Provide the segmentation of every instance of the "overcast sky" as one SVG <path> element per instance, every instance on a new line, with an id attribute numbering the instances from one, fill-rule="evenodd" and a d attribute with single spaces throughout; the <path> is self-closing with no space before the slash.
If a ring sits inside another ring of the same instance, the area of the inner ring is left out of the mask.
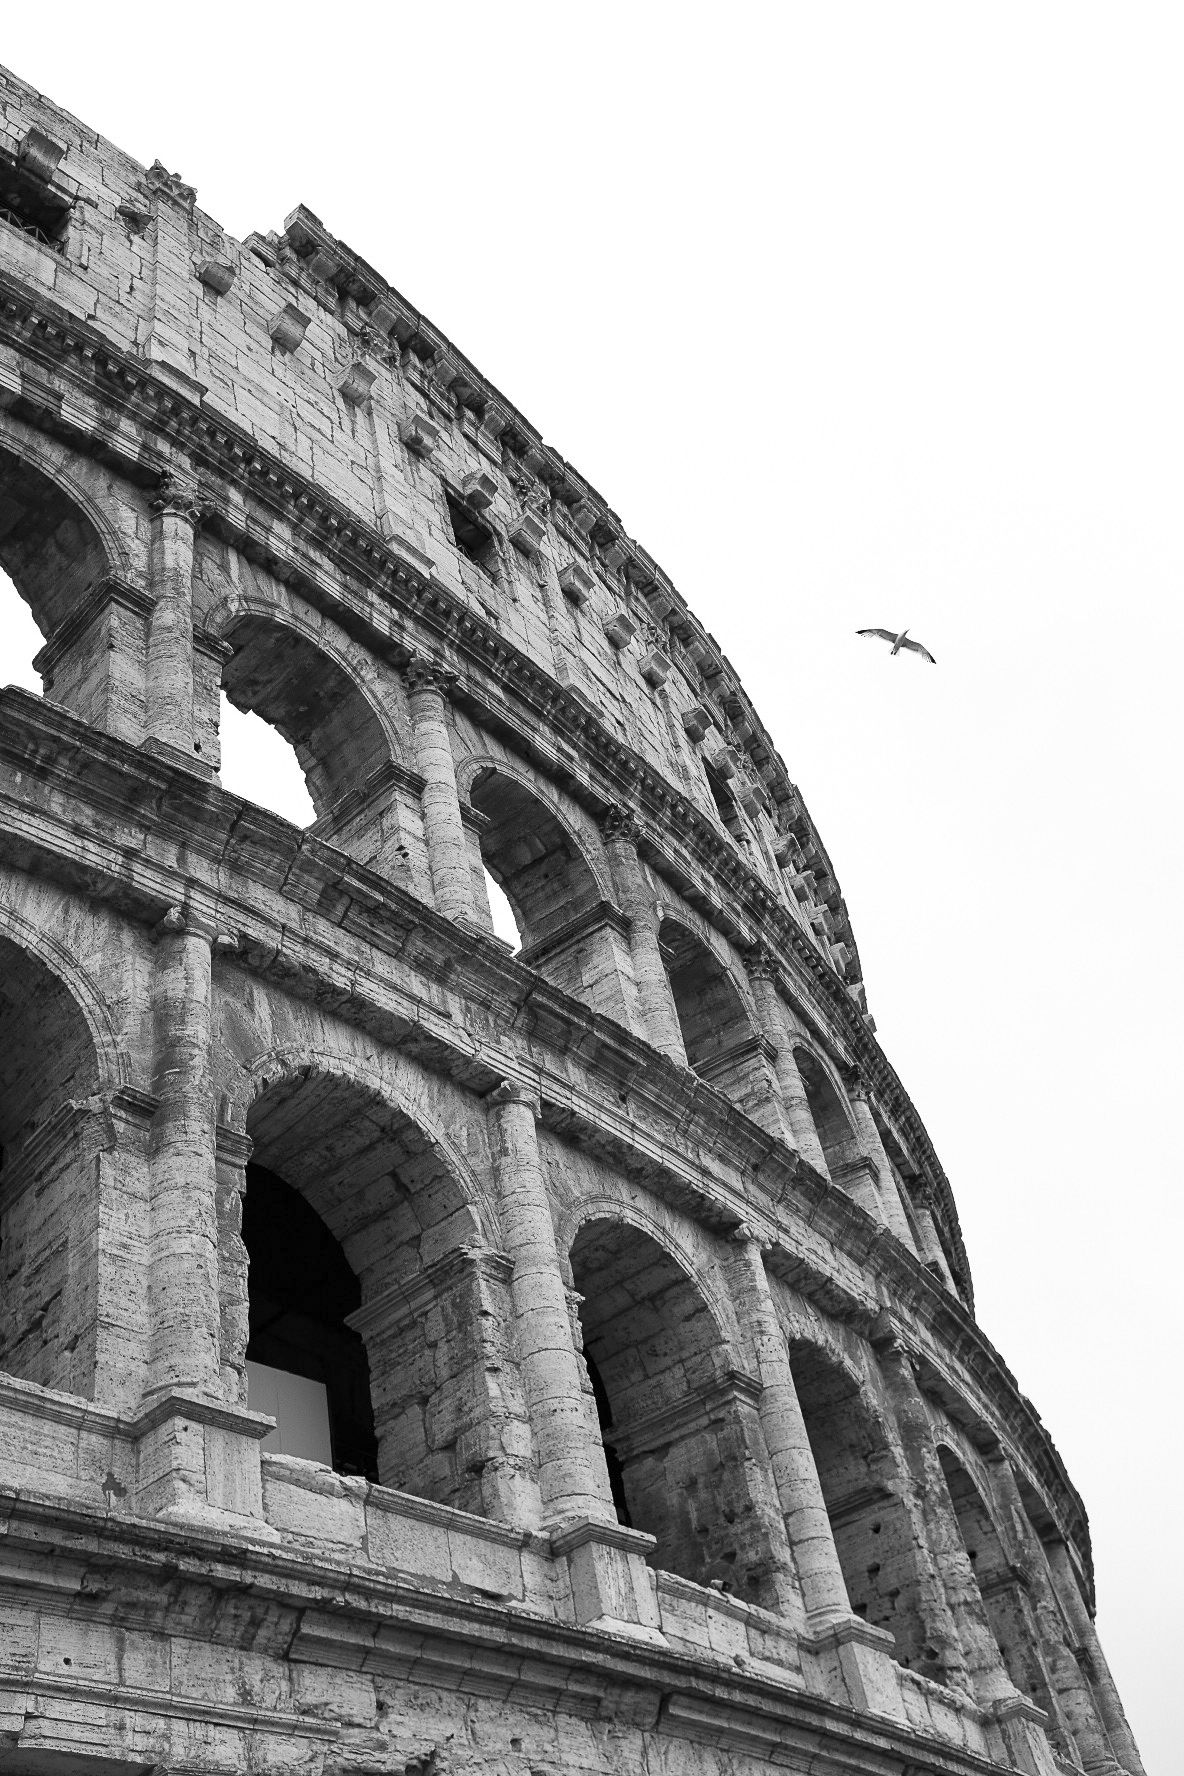
<path id="1" fill-rule="evenodd" d="M 235 236 L 276 227 L 302 201 L 437 323 L 589 479 L 672 576 L 740 672 L 820 827 L 848 901 L 881 1040 L 928 1126 L 959 1202 L 983 1325 L 1046 1420 L 1092 1517 L 1102 1636 L 1152 1776 L 1175 1768 L 1178 1678 L 1167 1660 L 1184 1581 L 1181 1545 L 1179 1083 L 1182 861 L 1178 793 L 1184 436 L 1184 22 L 1176 6 L 1071 4 L 613 6 L 259 7 L 206 3 L 198 10 L 127 5 L 5 9 L 0 59 L 146 163 L 159 156 Z M 862 625 L 912 626 L 938 666 L 854 636 Z M 34 650 L 1 626 L 3 680 Z"/>

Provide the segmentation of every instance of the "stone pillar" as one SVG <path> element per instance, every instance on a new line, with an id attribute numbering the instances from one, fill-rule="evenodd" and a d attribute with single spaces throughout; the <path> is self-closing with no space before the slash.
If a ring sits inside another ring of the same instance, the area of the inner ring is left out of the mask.
<path id="1" fill-rule="evenodd" d="M 454 921 L 475 923 L 474 903 L 467 842 L 461 813 L 454 761 L 445 714 L 445 690 L 449 681 L 446 672 L 425 661 L 413 661 L 405 670 L 416 755 L 416 767 L 424 781 L 421 800 L 432 887 L 437 911 Z"/>
<path id="2" fill-rule="evenodd" d="M 867 1084 L 857 1072 L 848 1088 L 860 1146 L 876 1172 L 881 1217 L 894 1235 L 911 1253 L 917 1254 L 917 1246 L 897 1186 L 896 1179 L 871 1108 Z"/>
<path id="3" fill-rule="evenodd" d="M 530 1088 L 507 1080 L 490 1095 L 490 1124 L 499 1197 L 499 1213 L 505 1249 L 512 1260 L 511 1294 L 528 1407 L 539 1456 L 539 1482 L 544 1508 L 553 1523 L 576 1517 L 615 1522 L 605 1460 L 589 1423 L 537 1138 L 538 1097 Z"/>
<path id="4" fill-rule="evenodd" d="M 1071 1735 L 1083 1767 L 1092 1776 L 1122 1776 L 1122 1768 L 1112 1753 L 1111 1744 L 1087 1679 L 1066 1641 L 1064 1616 L 1058 1603 L 1044 1549 L 1025 1511 L 1011 1465 L 1001 1447 L 988 1457 L 992 1479 L 1022 1562 L 1022 1571 L 1029 1582 L 1038 1635 L 1037 1653 L 1047 1673 L 1049 1686 L 1061 1711 L 1064 1729 Z M 1136 1765 L 1128 1765 L 1126 1776 L 1142 1776 L 1136 1753 Z"/>
<path id="5" fill-rule="evenodd" d="M 620 910 L 630 919 L 630 947 L 637 990 L 641 1032 L 651 1044 L 681 1065 L 688 1065 L 673 994 L 658 943 L 658 915 L 654 898 L 645 877 L 637 851 L 637 825 L 632 810 L 616 805 L 608 812 L 601 827 Z"/>
<path id="6" fill-rule="evenodd" d="M 1100 1645 L 1094 1624 L 1078 1585 L 1072 1561 L 1064 1541 L 1058 1538 L 1045 1544 L 1053 1584 L 1078 1649 L 1078 1658 L 1088 1679 L 1106 1733 L 1121 1768 L 1131 1776 L 1144 1776 L 1143 1766 L 1115 1685 Z"/>
<path id="7" fill-rule="evenodd" d="M 154 504 L 151 562 L 154 602 L 148 626 L 145 729 L 147 747 L 190 763 L 202 763 L 194 748 L 194 655 L 192 586 L 195 534 L 202 513 L 194 492 L 176 486 L 167 480 Z"/>
<path id="8" fill-rule="evenodd" d="M 787 1345 L 777 1314 L 760 1245 L 750 1228 L 742 1227 L 734 1234 L 730 1281 L 739 1319 L 751 1342 L 761 1387 L 759 1414 L 800 1587 L 802 1603 L 809 1628 L 816 1633 L 852 1614 L 829 1517 L 793 1378 Z"/>
<path id="9" fill-rule="evenodd" d="M 937 1228 L 933 1210 L 922 1189 L 912 1193 L 913 1208 L 919 1232 L 922 1260 L 931 1271 L 935 1273 L 950 1291 L 956 1294 L 957 1290 Z"/>
<path id="10" fill-rule="evenodd" d="M 787 1018 L 776 985 L 776 967 L 768 951 L 759 945 L 746 955 L 745 964 L 762 1033 L 775 1049 L 774 1067 L 793 1147 L 807 1163 L 825 1177 L 829 1174 L 801 1076 L 794 1057 Z"/>
<path id="11" fill-rule="evenodd" d="M 175 1390 L 220 1397 L 220 1322 L 214 1105 L 210 1069 L 213 928 L 189 910 L 173 907 L 158 927 L 154 1003 L 157 1107 L 150 1142 L 149 1353 L 146 1395 Z"/>
<path id="12" fill-rule="evenodd" d="M 152 215 L 151 264 L 152 311 L 143 349 L 156 375 L 195 402 L 206 392 L 206 385 L 198 379 L 196 357 L 192 343 L 197 336 L 194 261 L 194 227 L 195 189 L 167 171 L 158 160 L 145 173 Z"/>

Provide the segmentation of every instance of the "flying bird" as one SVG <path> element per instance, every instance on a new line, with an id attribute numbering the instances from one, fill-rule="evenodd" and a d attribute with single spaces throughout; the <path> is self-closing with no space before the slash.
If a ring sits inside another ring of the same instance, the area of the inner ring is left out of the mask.
<path id="1" fill-rule="evenodd" d="M 858 635 L 878 637 L 892 643 L 891 654 L 895 655 L 903 649 L 916 652 L 931 663 L 936 663 L 933 655 L 919 642 L 908 638 L 908 628 L 897 633 L 884 628 L 868 628 L 857 631 Z"/>

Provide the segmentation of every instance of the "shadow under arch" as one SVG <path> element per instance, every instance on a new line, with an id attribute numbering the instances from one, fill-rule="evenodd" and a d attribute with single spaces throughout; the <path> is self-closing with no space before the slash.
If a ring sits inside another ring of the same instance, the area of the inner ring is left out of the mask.
<path id="1" fill-rule="evenodd" d="M 852 1612 L 893 1635 L 896 1661 L 929 1677 L 940 1677 L 939 1652 L 927 1642 L 921 1603 L 921 1578 L 915 1559 L 913 1526 L 903 1500 L 900 1472 L 884 1426 L 855 1373 L 829 1351 L 791 1334 L 788 1340 L 792 1372 Z"/>
<path id="2" fill-rule="evenodd" d="M 937 1443 L 937 1453 L 967 1556 L 981 1597 L 983 1609 L 1011 1684 L 1041 1706 L 1055 1722 L 1059 1714 L 1048 1672 L 1039 1653 L 1040 1631 L 1033 1617 L 1028 1585 L 1021 1579 L 1018 1568 L 1007 1556 L 992 1512 L 983 1493 L 960 1456 L 946 1442 Z"/>
<path id="3" fill-rule="evenodd" d="M 859 1161 L 862 1153 L 853 1119 L 829 1070 L 811 1047 L 797 1040 L 791 1046 L 806 1095 L 807 1102 L 830 1175 L 834 1179 L 841 1177 L 843 1168 Z"/>
<path id="4" fill-rule="evenodd" d="M 742 994 L 727 968 L 709 944 L 684 923 L 668 915 L 663 918 L 657 936 L 670 983 L 689 1066 L 711 1080 L 721 1064 L 737 1047 L 750 1042 L 756 1032 Z"/>
<path id="5" fill-rule="evenodd" d="M 492 1247 L 488 1207 L 442 1141 L 373 1076 L 339 1061 L 288 1056 L 257 1063 L 240 1107 L 253 1150 L 246 1174 L 243 1233 L 248 1263 L 244 1347 L 237 1359 L 323 1386 L 333 1464 L 419 1496 L 487 1515 L 506 1516 L 513 1477 L 504 1451 L 506 1418 L 526 1418 L 503 1347 L 510 1316 L 507 1264 Z M 494 1400 L 489 1374 L 503 1384 Z"/>
<path id="6" fill-rule="evenodd" d="M 43 955 L 13 939 L 11 919 L 0 916 L 0 1244 L 4 1261 L 4 1285 L 0 1292 L 0 1370 L 26 1381 L 89 1398 L 95 1398 L 100 1318 L 97 1243 L 100 1182 L 96 1151 L 106 1144 L 105 1119 L 95 1113 L 105 1068 L 87 1012 Z"/>
<path id="7" fill-rule="evenodd" d="M 0 564 L 28 605 L 43 636 L 48 640 L 94 586 L 112 572 L 128 578 L 129 566 L 119 532 L 95 500 L 70 471 L 62 454 L 38 441 L 16 437 L 0 415 Z"/>
<path id="8" fill-rule="evenodd" d="M 780 1520 L 759 1426 L 756 1384 L 726 1361 L 730 1341 L 699 1283 L 665 1243 L 630 1219 L 601 1206 L 580 1224 L 570 1247 L 571 1271 L 580 1306 L 584 1353 L 618 1515 L 625 1524 L 655 1536 L 653 1565 L 702 1585 L 712 1584 L 749 1601 L 775 1608 L 784 1590 L 786 1557 L 773 1530 Z"/>
<path id="9" fill-rule="evenodd" d="M 585 847 L 559 812 L 528 780 L 499 761 L 472 762 L 466 772 L 469 804 L 482 819 L 480 847 L 483 864 L 508 898 L 520 929 L 524 955 L 545 945 L 607 896 Z"/>

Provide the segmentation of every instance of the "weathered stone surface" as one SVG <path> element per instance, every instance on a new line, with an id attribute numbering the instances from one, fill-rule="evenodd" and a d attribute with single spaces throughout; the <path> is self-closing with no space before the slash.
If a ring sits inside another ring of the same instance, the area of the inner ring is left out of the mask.
<path id="1" fill-rule="evenodd" d="M 1039 1420 L 978 1328 L 952 1194 L 922 1124 L 873 1036 L 842 893 L 803 802 L 719 648 L 601 498 L 418 312 L 303 207 L 278 232 L 232 243 L 175 173 L 142 167 L 10 76 L 0 74 L 0 153 L 16 207 L 0 228 L 0 560 L 42 628 L 45 698 L 0 691 L 0 1760 L 14 1771 L 348 1772 L 744 1776 L 775 1770 L 969 1774 L 983 1769 L 1141 1771 L 1094 1629 L 1085 1513 Z M 218 691 L 279 729 L 303 765 L 317 818 L 305 833 L 220 787 Z M 517 956 L 492 935 L 485 872 L 505 889 L 523 937 Z"/>

